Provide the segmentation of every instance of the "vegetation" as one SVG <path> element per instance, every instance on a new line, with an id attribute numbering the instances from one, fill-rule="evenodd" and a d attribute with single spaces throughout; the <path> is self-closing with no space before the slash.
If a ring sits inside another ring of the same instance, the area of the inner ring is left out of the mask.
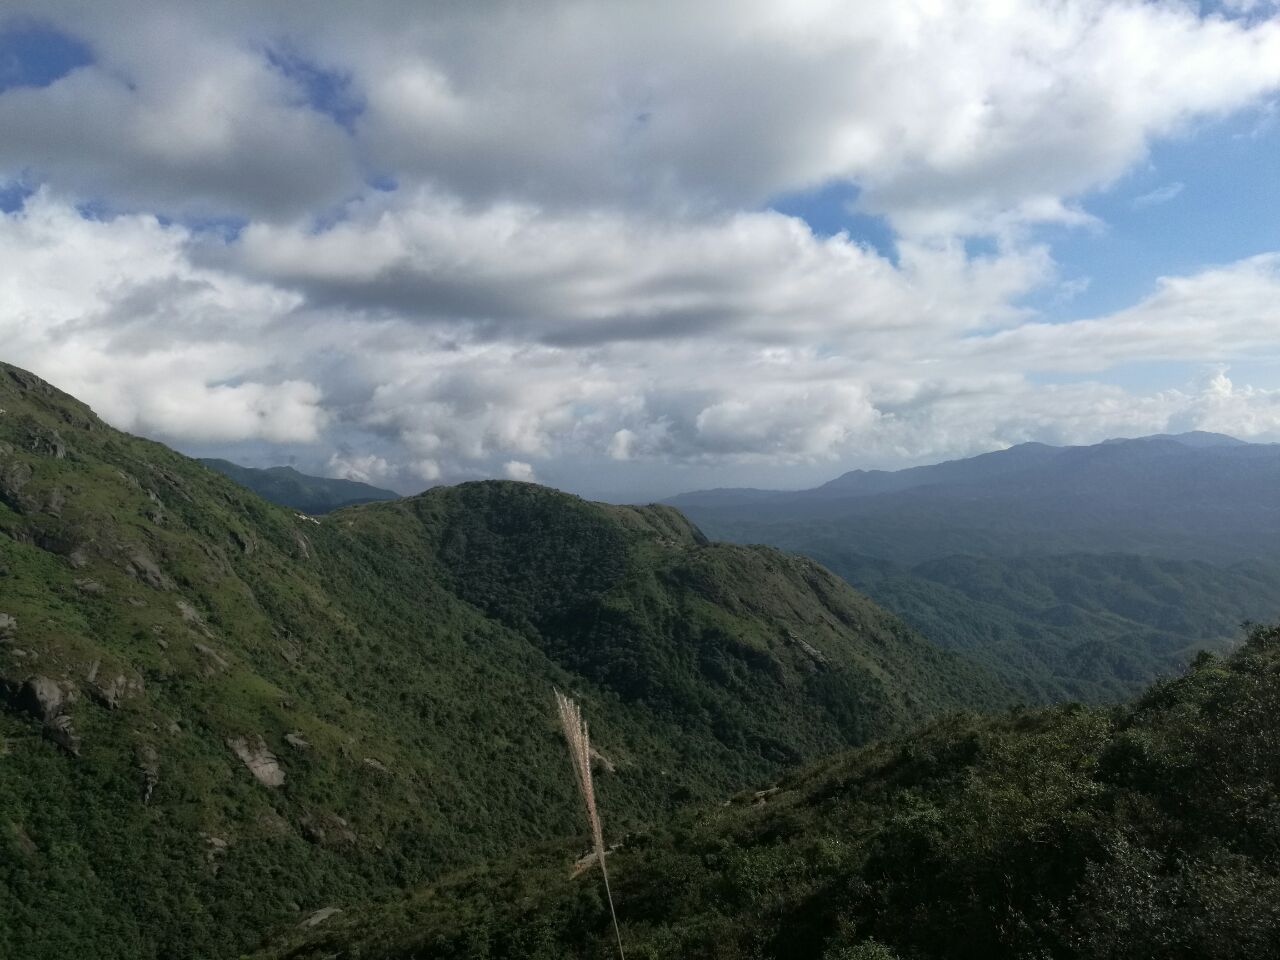
<path id="1" fill-rule="evenodd" d="M 711 544 L 673 508 L 605 507 L 528 484 L 480 482 L 310 518 L 266 501 L 193 460 L 109 428 L 85 406 L 21 370 L 0 364 L 0 778 L 0 939 L 33 960 L 83 953 L 106 960 L 237 956 L 277 924 L 293 926 L 322 908 L 354 905 L 574 833 L 578 821 L 549 704 L 553 686 L 571 692 L 595 719 L 594 740 L 608 762 L 594 784 L 619 835 L 662 819 L 683 804 L 716 801 L 789 765 L 883 735 L 942 711 L 1007 703 L 1010 693 L 984 670 L 934 646 L 810 560 L 766 548 Z"/>
<path id="2" fill-rule="evenodd" d="M 1241 562 L 1225 567 L 1206 563 L 1117 554 L 1026 555 L 1017 558 L 953 556 L 925 562 L 909 568 L 840 551 L 816 549 L 813 556 L 935 641 L 975 658 L 1023 693 L 1032 702 L 1121 700 L 1138 692 L 1152 679 L 1178 672 L 1202 649 L 1225 651 L 1237 641 L 1241 621 L 1262 622 L 1280 616 L 1280 564 L 1260 561 Z"/>
<path id="3" fill-rule="evenodd" d="M 684 495 L 673 500 L 712 535 L 738 542 L 762 542 L 811 556 L 939 643 L 977 659 L 1034 702 L 1116 700 L 1133 694 L 1153 679 L 1181 669 L 1199 649 L 1227 649 L 1243 620 L 1266 621 L 1280 617 L 1280 562 L 1272 493 L 1280 481 L 1280 446 L 1243 443 L 1220 435 L 1197 433 L 1065 448 L 1026 444 L 983 456 L 894 472 L 854 471 L 813 490 L 792 493 L 724 490 Z"/>
<path id="4" fill-rule="evenodd" d="M 1158 683 L 1129 706 L 1106 709 L 1073 705 L 1009 711 L 996 717 L 958 716 L 788 774 L 772 789 L 737 795 L 729 805 L 682 813 L 664 828 L 631 836 L 610 860 L 622 931 L 631 957 L 925 960 L 929 958 L 1251 958 L 1280 953 L 1280 628 L 1253 628 L 1244 646 L 1226 660 L 1204 653 L 1182 678 Z M 612 938 L 608 911 L 593 885 L 568 870 L 577 845 L 535 849 L 501 865 L 470 871 L 374 911 L 338 919 L 313 933 L 284 936 L 265 956 L 295 960 L 337 956 L 358 960 L 550 958 L 607 958 Z"/>
<path id="5" fill-rule="evenodd" d="M 349 479 L 316 477 L 303 474 L 290 467 L 249 468 L 221 459 L 202 459 L 200 462 L 253 491 L 265 499 L 314 515 L 320 515 L 342 507 L 383 500 L 395 499 L 399 495 L 392 491 Z"/>

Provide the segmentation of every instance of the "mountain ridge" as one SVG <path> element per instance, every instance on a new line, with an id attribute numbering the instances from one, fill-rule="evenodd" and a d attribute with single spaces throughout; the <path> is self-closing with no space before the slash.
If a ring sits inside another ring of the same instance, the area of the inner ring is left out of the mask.
<path id="1" fill-rule="evenodd" d="M 812 561 L 768 548 L 711 543 L 673 507 L 610 507 L 530 484 L 494 481 L 433 488 L 415 497 L 359 505 L 320 517 L 302 516 L 159 444 L 112 430 L 86 406 L 19 368 L 0 367 L 0 799 L 0 942 L 24 944 L 24 957 L 52 958 L 83 950 L 106 960 L 239 956 L 275 923 L 295 923 L 332 901 L 357 902 L 575 830 L 578 809 L 549 710 L 552 686 L 571 691 L 593 716 L 594 739 L 612 767 L 597 785 L 617 830 L 634 829 L 687 802 L 721 796 L 783 767 L 954 708 L 1008 703 L 1012 692 L 982 669 L 935 646 Z"/>
<path id="2" fill-rule="evenodd" d="M 314 515 L 322 514 L 348 506 L 381 500 L 395 499 L 401 496 L 397 492 L 346 478 L 319 477 L 301 473 L 291 466 L 279 466 L 264 468 L 246 467 L 226 460 L 214 458 L 201 458 L 199 462 L 239 483 L 268 500 Z"/>

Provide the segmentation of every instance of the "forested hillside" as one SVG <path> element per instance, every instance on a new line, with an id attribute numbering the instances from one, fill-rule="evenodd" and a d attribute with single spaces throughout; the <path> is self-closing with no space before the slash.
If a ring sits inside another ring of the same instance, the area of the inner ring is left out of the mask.
<path id="1" fill-rule="evenodd" d="M 1156 677 L 1181 669 L 1199 649 L 1227 649 L 1244 621 L 1269 621 L 1280 617 L 1280 445 L 1247 444 L 1219 434 L 1191 433 L 1064 448 L 1032 443 L 976 457 L 898 471 L 855 471 L 808 491 L 717 490 L 684 495 L 671 500 L 714 535 L 739 542 L 764 542 L 813 557 L 935 640 L 985 663 L 1033 700 L 1105 700 L 1128 696 Z"/>
<path id="2" fill-rule="evenodd" d="M 1280 647 L 1280 628 L 1258 628 L 1229 660 L 1203 654 L 1184 677 L 1156 685 L 1127 707 L 1108 709 L 1063 706 L 953 719 L 812 765 L 723 805 L 685 813 L 663 828 L 633 835 L 608 860 L 627 956 L 771 960 L 1001 960 L 1005 958 L 1260 958 L 1280 954 Z M 369 913 L 334 918 L 316 932 L 288 934 L 265 957 L 294 959 L 406 960 L 418 957 L 463 960 L 602 958 L 616 955 L 597 874 L 570 870 L 582 843 L 539 846 L 510 862 L 465 874 Z"/>
<path id="3" fill-rule="evenodd" d="M 350 905 L 574 831 L 577 811 L 549 710 L 554 685 L 574 693 L 596 721 L 602 797 L 618 830 L 636 829 L 691 801 L 710 801 L 833 748 L 869 740 L 942 711 L 1004 703 L 1009 692 L 981 669 L 934 646 L 813 562 L 773 550 L 712 544 L 672 508 L 605 507 L 528 484 L 479 482 L 313 518 L 267 502 L 192 459 L 111 429 L 83 405 L 22 370 L 0 365 L 0 919 L 0 940 L 32 959 L 82 954 L 110 960 L 235 956 L 255 944 L 262 931 L 337 902 Z"/>
<path id="4" fill-rule="evenodd" d="M 226 460 L 205 458 L 200 462 L 253 491 L 267 500 L 311 514 L 318 515 L 346 506 L 382 500 L 396 499 L 398 495 L 394 491 L 347 479 L 310 476 L 288 467 L 253 468 L 241 466 Z"/>

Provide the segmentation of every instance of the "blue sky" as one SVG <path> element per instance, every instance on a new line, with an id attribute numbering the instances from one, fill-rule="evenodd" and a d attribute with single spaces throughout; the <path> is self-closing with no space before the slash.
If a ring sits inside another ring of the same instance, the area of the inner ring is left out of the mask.
<path id="1" fill-rule="evenodd" d="M 7 356 L 85 397 L 113 422 L 195 452 L 355 477 L 405 490 L 479 475 L 536 478 L 595 495 L 639 497 L 716 484 L 804 486 L 849 468 L 898 466 L 975 453 L 1031 439 L 1079 443 L 1188 425 L 1280 441 L 1280 17 L 1272 2 L 1190 5 L 1176 0 L 977 1 L 965 14 L 920 4 L 779 8 L 721 1 L 580 7 L 552 0 L 537 11 L 506 3 L 454 10 L 448 18 L 393 0 L 360 10 L 324 1 L 308 8 L 191 5 L 151 18 L 141 0 L 14 2 L 0 25 L 0 292 Z"/>

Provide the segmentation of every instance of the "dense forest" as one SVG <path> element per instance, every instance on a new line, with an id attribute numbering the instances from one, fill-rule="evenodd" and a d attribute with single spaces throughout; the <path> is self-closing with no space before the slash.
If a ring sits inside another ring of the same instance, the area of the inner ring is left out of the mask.
<path id="1" fill-rule="evenodd" d="M 1280 954 L 1280 628 L 1255 627 L 1240 650 L 1225 659 L 1206 653 L 1180 678 L 1161 682 L 1124 707 L 1090 708 L 1076 704 L 947 718 L 912 733 L 818 762 L 720 805 L 687 811 L 661 827 L 627 836 L 608 862 L 628 957 L 786 958 L 790 960 L 928 960 L 932 958 L 1255 958 Z M 361 960 L 551 958 L 605 958 L 616 955 L 597 874 L 571 869 L 585 842 L 543 845 L 512 860 L 471 871 L 370 912 L 335 918 L 317 931 L 288 935 L 263 957 L 309 960 L 338 956 Z"/>

